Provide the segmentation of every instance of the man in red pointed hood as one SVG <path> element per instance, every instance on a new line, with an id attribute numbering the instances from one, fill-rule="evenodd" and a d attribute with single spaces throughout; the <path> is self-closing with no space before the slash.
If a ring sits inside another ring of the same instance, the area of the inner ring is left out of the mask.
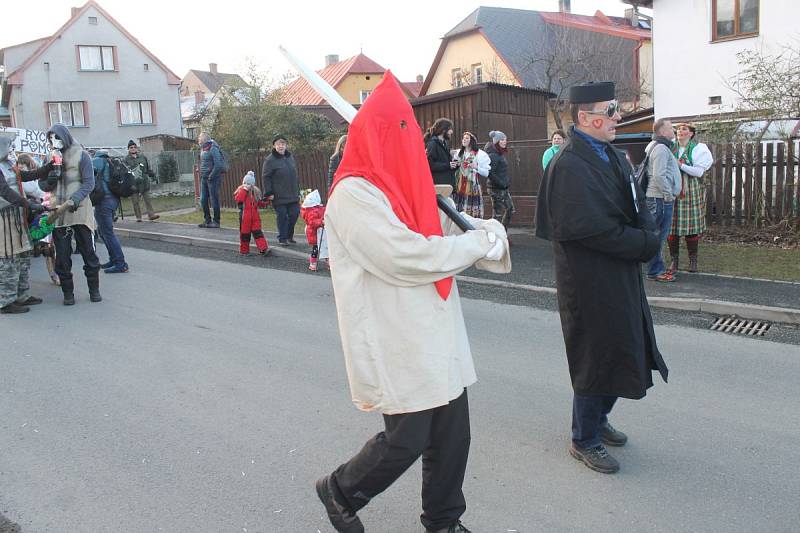
<path id="1" fill-rule="evenodd" d="M 409 104 L 393 75 L 388 71 L 352 121 L 343 158 L 334 178 L 325 219 L 340 330 L 353 402 L 360 410 L 381 412 L 386 429 L 371 438 L 357 455 L 317 482 L 317 491 L 335 528 L 341 532 L 361 532 L 365 530 L 356 512 L 391 484 L 422 455 L 423 477 L 421 521 L 428 532 L 465 532 L 459 520 L 466 508 L 462 488 L 470 441 L 469 418 L 466 389 L 476 378 L 454 275 L 473 265 L 496 272 L 509 272 L 511 267 L 505 230 L 499 222 L 466 218 L 478 229 L 464 233 L 440 214 L 420 130 Z"/>

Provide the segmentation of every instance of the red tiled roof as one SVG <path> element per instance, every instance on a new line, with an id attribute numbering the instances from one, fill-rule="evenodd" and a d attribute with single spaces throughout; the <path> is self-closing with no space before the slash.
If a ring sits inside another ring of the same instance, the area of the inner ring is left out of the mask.
<path id="1" fill-rule="evenodd" d="M 421 89 L 424 83 L 415 81 L 413 82 L 404 82 L 403 84 L 408 90 L 411 94 L 411 96 L 415 98 L 419 96 Z"/>
<path id="2" fill-rule="evenodd" d="M 623 19 L 608 17 L 598 10 L 594 16 L 582 15 L 560 12 L 538 12 L 546 23 L 572 27 L 589 31 L 593 31 L 624 38 L 639 40 L 652 39 L 651 31 L 632 27 L 628 22 L 621 22 Z"/>
<path id="3" fill-rule="evenodd" d="M 348 74 L 382 74 L 387 70 L 363 54 L 359 54 L 346 60 L 328 66 L 316 72 L 335 89 Z M 284 103 L 291 105 L 322 105 L 327 102 L 301 77 L 289 84 L 284 90 L 283 99 Z"/>

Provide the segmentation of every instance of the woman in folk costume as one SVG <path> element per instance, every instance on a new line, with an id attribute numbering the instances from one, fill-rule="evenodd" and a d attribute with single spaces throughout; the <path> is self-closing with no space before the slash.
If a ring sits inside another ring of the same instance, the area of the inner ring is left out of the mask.
<path id="1" fill-rule="evenodd" d="M 309 264 L 309 270 L 316 271 L 319 253 L 318 230 L 324 226 L 324 218 L 325 208 L 322 204 L 320 195 L 318 190 L 314 190 L 305 197 L 301 207 L 301 215 L 306 223 L 305 231 L 308 244 L 312 246 Z"/>
<path id="2" fill-rule="evenodd" d="M 261 201 L 262 195 L 260 190 L 255 184 L 255 174 L 250 170 L 243 179 L 243 183 L 234 191 L 234 199 L 239 207 L 240 231 L 240 254 L 244 255 L 249 254 L 251 235 L 255 242 L 260 254 L 265 255 L 269 253 L 268 243 L 261 229 L 261 221 L 258 208 L 266 206 Z"/>
<path id="3" fill-rule="evenodd" d="M 453 195 L 453 199 L 459 212 L 464 212 L 473 217 L 482 219 L 484 215 L 483 199 L 478 175 L 486 177 L 490 174 L 491 162 L 489 156 L 484 151 L 479 149 L 476 138 L 471 132 L 465 132 L 462 137 L 461 148 L 458 152 L 456 174 L 456 185 Z"/>
<path id="4" fill-rule="evenodd" d="M 338 532 L 358 533 L 365 530 L 356 512 L 390 486 L 422 455 L 422 522 L 427 532 L 468 532 L 459 520 L 466 508 L 462 487 L 470 441 L 469 418 L 466 389 L 476 378 L 454 275 L 473 265 L 496 272 L 509 272 L 511 267 L 505 231 L 500 223 L 466 217 L 477 229 L 463 233 L 438 212 L 432 177 L 414 113 L 394 76 L 389 71 L 356 115 L 350 127 L 347 148 L 333 183 L 325 219 L 339 325 L 352 399 L 358 409 L 382 413 L 386 429 L 369 440 L 357 455 L 317 482 L 317 492 Z"/>
<path id="5" fill-rule="evenodd" d="M 679 264 L 680 236 L 685 238 L 689 259 L 689 272 L 697 272 L 697 262 L 699 238 L 706 228 L 705 211 L 706 185 L 702 175 L 713 165 L 713 156 L 706 145 L 695 141 L 695 127 L 685 123 L 680 123 L 676 125 L 677 140 L 673 147 L 673 154 L 678 160 L 682 176 L 682 189 L 675 201 L 673 220 L 668 241 L 671 258 L 670 272 L 677 272 Z"/>

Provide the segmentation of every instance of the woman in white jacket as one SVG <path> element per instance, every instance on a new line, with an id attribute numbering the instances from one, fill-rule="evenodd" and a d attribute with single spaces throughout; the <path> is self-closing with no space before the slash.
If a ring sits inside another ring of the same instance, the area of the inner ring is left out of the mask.
<path id="1" fill-rule="evenodd" d="M 462 137 L 461 148 L 457 154 L 456 185 L 452 197 L 459 212 L 464 212 L 473 217 L 482 219 L 484 215 L 483 199 L 478 176 L 488 177 L 492 163 L 487 153 L 479 149 L 476 138 L 471 132 L 465 132 Z"/>

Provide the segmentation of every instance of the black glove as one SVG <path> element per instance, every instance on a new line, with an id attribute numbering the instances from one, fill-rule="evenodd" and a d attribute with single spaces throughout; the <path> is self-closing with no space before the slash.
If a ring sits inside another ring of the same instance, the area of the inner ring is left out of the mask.
<path id="1" fill-rule="evenodd" d="M 36 201 L 32 200 L 28 200 L 27 207 L 30 213 L 35 216 L 44 211 L 45 207 L 40 203 Z"/>
<path id="2" fill-rule="evenodd" d="M 68 199 L 66 203 L 69 207 L 68 209 L 70 213 L 73 213 L 77 211 L 79 207 L 79 202 L 74 202 L 76 201 L 72 199 Z"/>
<path id="3" fill-rule="evenodd" d="M 40 189 L 45 192 L 51 192 L 55 190 L 58 184 L 58 177 L 52 177 L 48 176 L 50 177 L 40 179 L 38 182 Z"/>

